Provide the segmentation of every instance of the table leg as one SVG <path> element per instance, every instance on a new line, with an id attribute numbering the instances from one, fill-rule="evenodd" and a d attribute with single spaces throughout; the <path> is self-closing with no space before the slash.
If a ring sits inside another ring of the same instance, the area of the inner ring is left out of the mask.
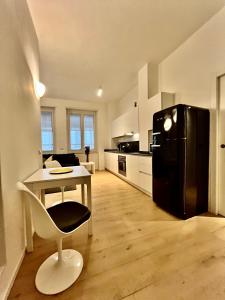
<path id="1" fill-rule="evenodd" d="M 91 177 L 90 177 L 87 184 L 87 201 L 88 207 L 92 214 L 92 199 L 91 186 Z M 92 215 L 91 216 L 88 222 L 88 235 L 91 236 L 92 236 Z"/>
<path id="2" fill-rule="evenodd" d="M 81 184 L 81 192 L 82 204 L 85 205 L 85 193 L 84 184 Z"/>
<path id="3" fill-rule="evenodd" d="M 44 206 L 45 206 L 45 190 L 42 189 L 41 191 L 41 195 L 38 195 L 38 193 L 35 194 L 39 197 L 38 198 L 41 198 L 41 201 Z M 42 197 L 40 197 L 40 196 L 41 196 Z"/>
<path id="4" fill-rule="evenodd" d="M 26 225 L 26 251 L 28 252 L 32 252 L 33 250 L 33 239 L 32 224 L 31 209 L 30 204 L 28 199 L 25 199 L 25 207 Z"/>
<path id="5" fill-rule="evenodd" d="M 32 213 L 30 205 L 29 199 L 26 198 L 25 201 L 25 210 L 26 228 L 26 250 L 29 254 L 29 252 L 33 252 L 33 234 L 32 217 Z M 32 192 L 40 199 L 43 204 L 44 206 L 45 204 L 45 190 L 33 190 L 32 188 Z"/>

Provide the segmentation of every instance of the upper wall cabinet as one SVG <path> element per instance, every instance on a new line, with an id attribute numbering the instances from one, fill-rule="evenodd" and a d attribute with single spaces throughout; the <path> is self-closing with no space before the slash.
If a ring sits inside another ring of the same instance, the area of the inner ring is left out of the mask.
<path id="1" fill-rule="evenodd" d="M 127 112 L 128 113 L 123 114 L 117 118 L 112 122 L 112 138 L 124 136 L 128 133 L 132 132 L 134 133 L 138 133 L 138 108 L 132 108 L 132 109 Z"/>
<path id="2" fill-rule="evenodd" d="M 148 131 L 153 129 L 153 117 L 154 113 L 163 109 L 171 106 L 174 105 L 175 95 L 176 94 L 170 93 L 160 92 L 151 98 L 145 101 L 140 102 L 139 107 L 139 123 L 140 145 L 140 150 L 143 151 L 148 151 L 149 146 L 148 143 Z"/>

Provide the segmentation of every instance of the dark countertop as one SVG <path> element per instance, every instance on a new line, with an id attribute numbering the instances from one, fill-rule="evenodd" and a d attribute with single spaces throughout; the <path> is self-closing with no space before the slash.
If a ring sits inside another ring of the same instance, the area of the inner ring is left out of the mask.
<path id="1" fill-rule="evenodd" d="M 115 154 L 126 155 L 131 155 L 142 156 L 146 156 L 151 157 L 152 155 L 152 154 L 146 151 L 133 152 L 129 152 L 127 153 L 121 152 L 117 149 L 104 149 L 104 152 L 117 153 Z"/>

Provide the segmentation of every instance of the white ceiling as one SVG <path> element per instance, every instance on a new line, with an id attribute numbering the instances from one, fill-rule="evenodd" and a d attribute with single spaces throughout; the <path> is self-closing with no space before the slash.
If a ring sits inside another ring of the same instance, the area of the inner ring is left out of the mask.
<path id="1" fill-rule="evenodd" d="M 224 0 L 53 0 L 28 0 L 29 5 L 39 40 L 41 60 L 41 80 L 47 87 L 47 96 L 50 97 L 92 101 L 98 99 L 95 93 L 98 86 L 102 86 L 104 90 L 102 101 L 120 99 L 137 81 L 137 71 L 147 62 L 158 63 L 168 55 L 202 25 L 224 5 Z"/>

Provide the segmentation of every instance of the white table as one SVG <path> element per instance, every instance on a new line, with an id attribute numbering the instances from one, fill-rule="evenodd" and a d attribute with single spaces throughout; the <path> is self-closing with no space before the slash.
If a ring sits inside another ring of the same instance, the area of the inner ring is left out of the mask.
<path id="1" fill-rule="evenodd" d="M 81 184 L 81 192 L 82 202 L 84 205 L 85 201 L 84 185 L 88 186 L 87 187 L 87 205 L 90 211 L 92 210 L 91 182 L 91 175 L 84 166 L 75 166 L 70 168 L 74 169 L 72 172 L 63 174 L 49 174 L 49 170 L 50 171 L 57 168 L 39 169 L 32 175 L 25 180 L 24 183 L 29 189 L 37 195 L 45 194 L 40 192 L 45 189 L 55 187 L 75 185 Z M 28 252 L 32 252 L 33 250 L 32 222 L 31 209 L 28 202 L 26 200 L 26 227 L 27 249 Z M 91 237 L 92 233 L 92 216 L 88 222 L 88 233 Z M 42 201 L 44 199 L 42 196 Z"/>
<path id="2" fill-rule="evenodd" d="M 95 162 L 91 161 L 89 162 L 80 162 L 81 167 L 82 166 L 89 167 L 89 165 L 91 169 L 91 173 L 94 174 L 95 174 Z"/>

